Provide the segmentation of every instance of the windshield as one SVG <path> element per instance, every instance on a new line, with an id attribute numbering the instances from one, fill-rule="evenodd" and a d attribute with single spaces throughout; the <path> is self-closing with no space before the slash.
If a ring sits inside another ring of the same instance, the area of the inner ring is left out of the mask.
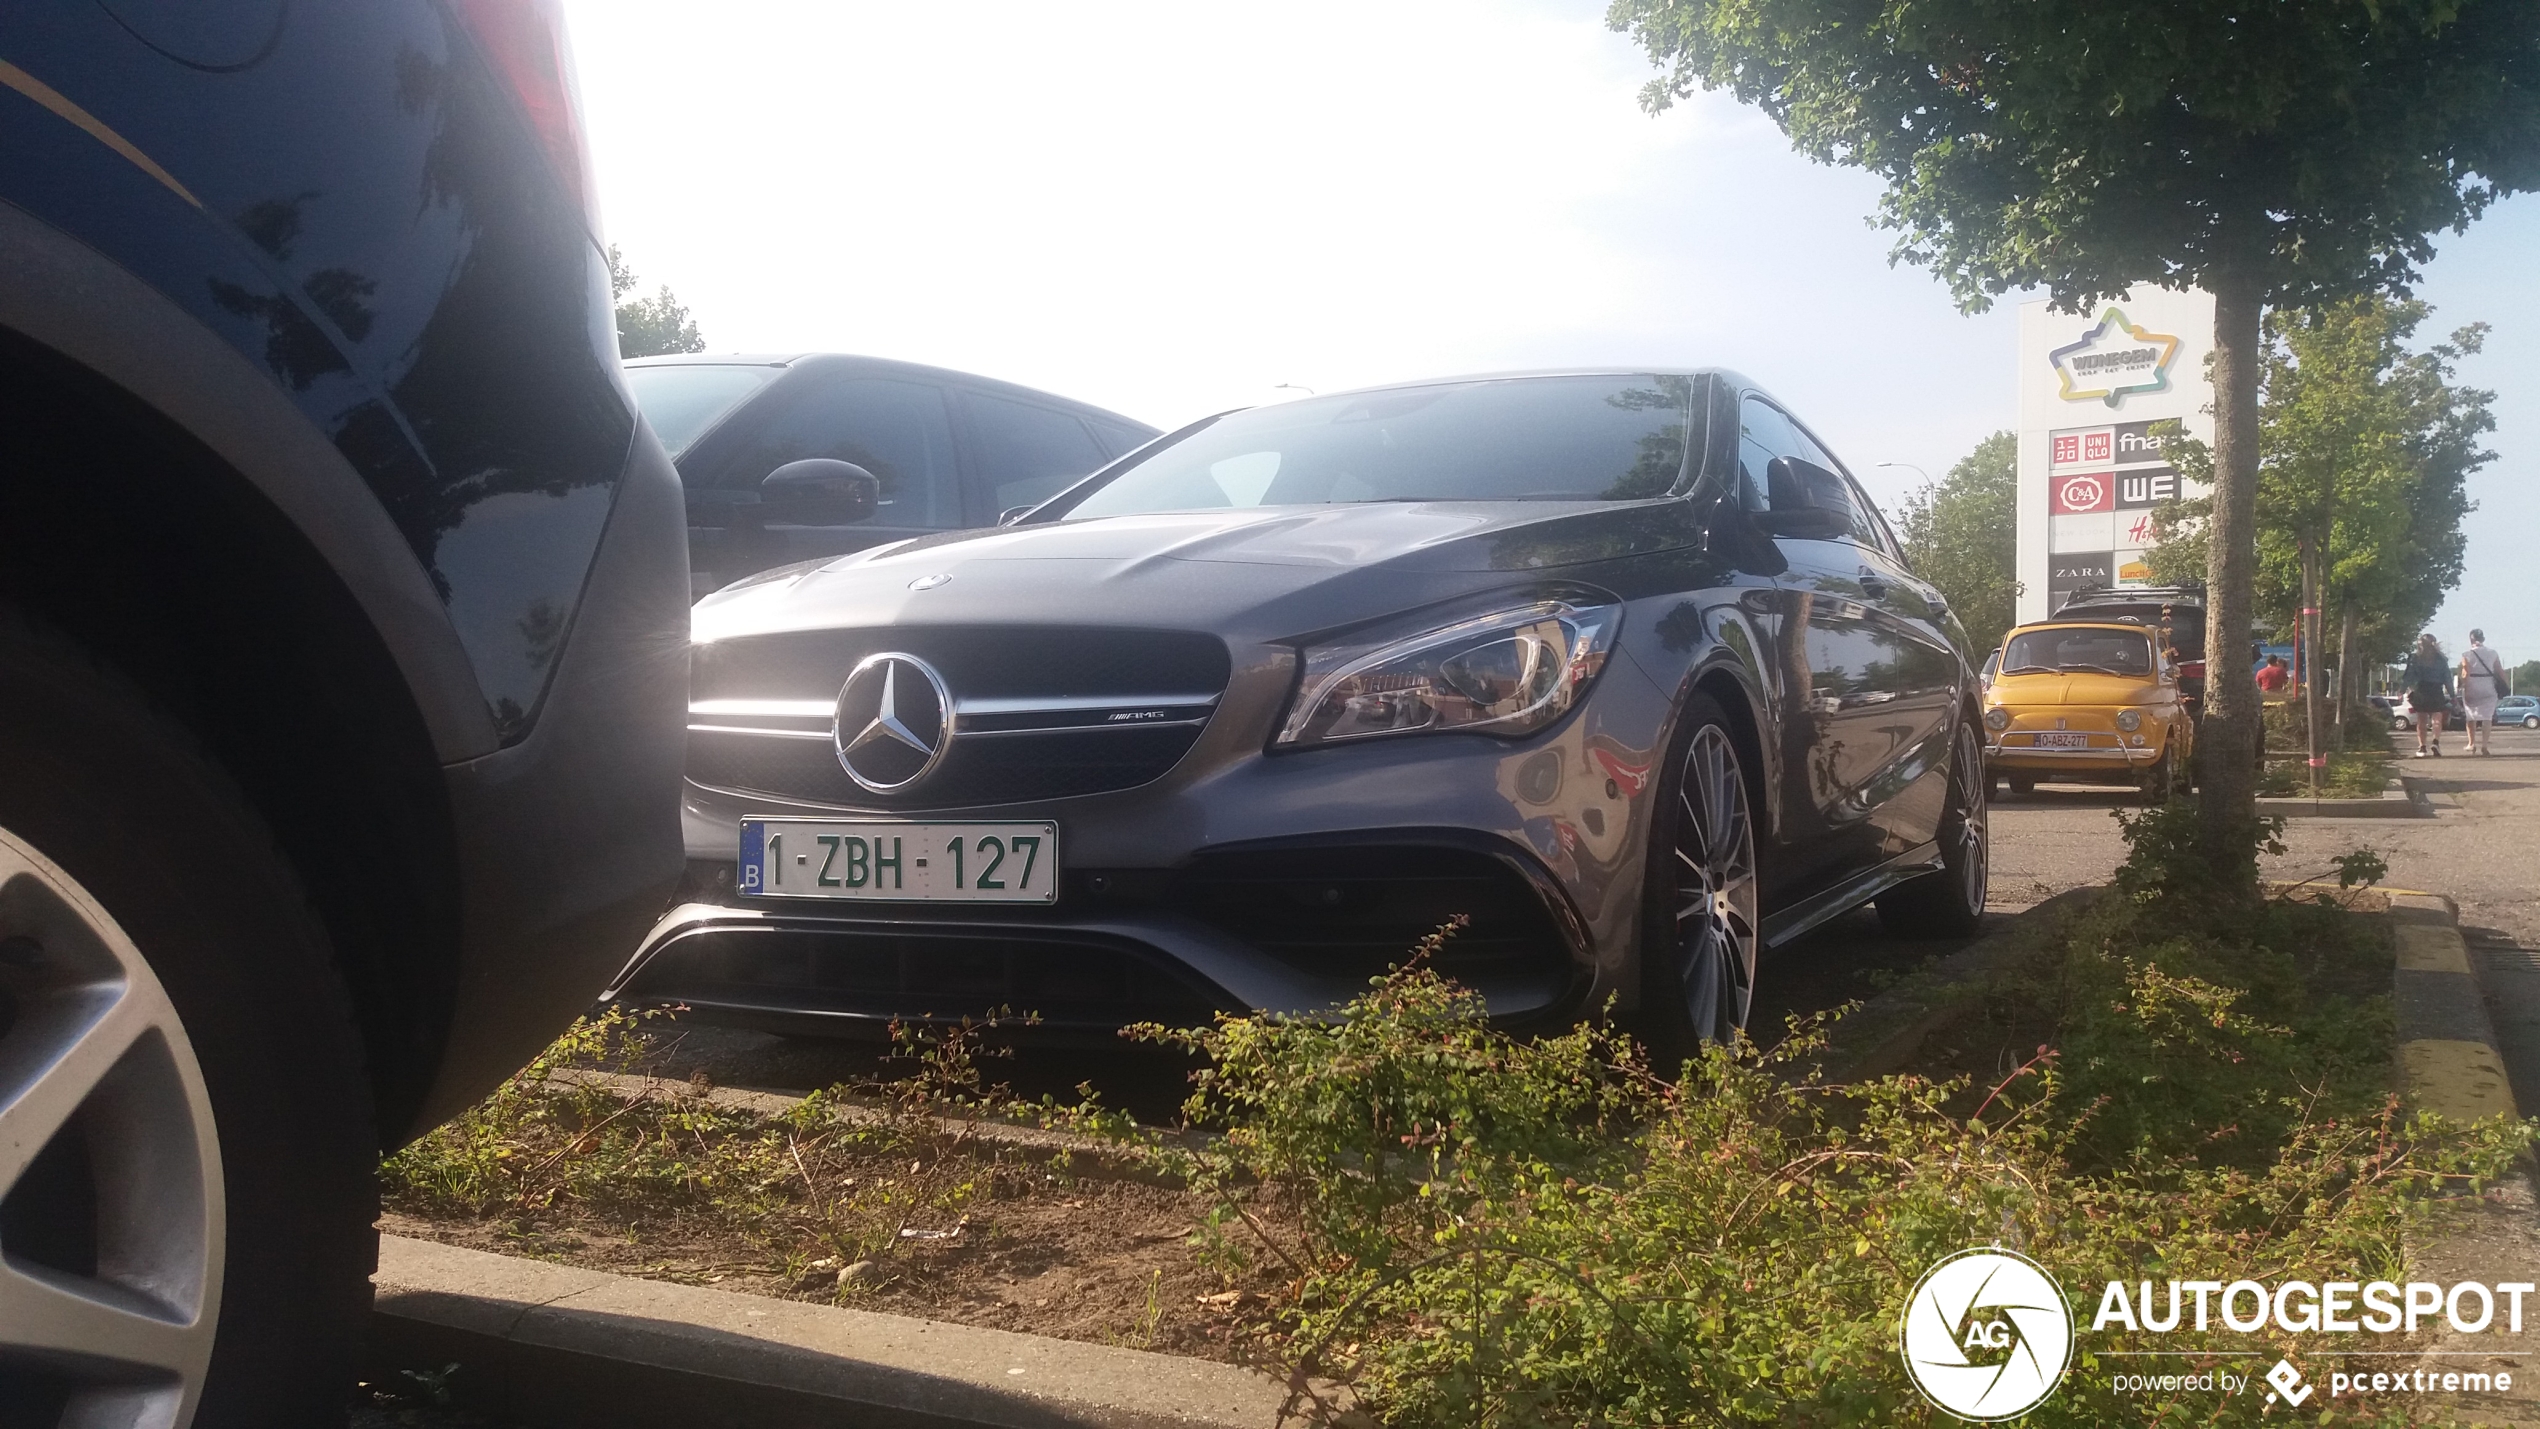
<path id="1" fill-rule="evenodd" d="M 2005 675 L 2034 673 L 2089 672 L 2141 677 L 2151 675 L 2153 654 L 2148 633 L 2087 627 L 2037 629 L 2013 635 L 2005 649 L 1999 673 Z"/>
<path id="2" fill-rule="evenodd" d="M 625 368 L 627 382 L 650 426 L 670 456 L 676 459 L 725 412 L 779 374 L 781 369 L 764 365 L 672 364 Z"/>
<path id="3" fill-rule="evenodd" d="M 1691 377 L 1598 375 L 1476 380 L 1297 401 L 1231 414 L 1122 472 L 1063 512 L 1070 519 L 1165 511 L 1391 501 L 1546 500 L 1626 500 L 1663 496 L 1673 488 L 1684 463 Z"/>

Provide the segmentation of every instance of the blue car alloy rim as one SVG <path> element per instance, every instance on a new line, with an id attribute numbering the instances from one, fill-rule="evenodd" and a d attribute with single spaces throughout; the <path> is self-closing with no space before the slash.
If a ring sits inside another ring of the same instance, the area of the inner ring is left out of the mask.
<path id="1" fill-rule="evenodd" d="M 1739 758 L 1726 729 L 1708 724 L 1694 735 L 1678 785 L 1680 803 L 1673 854 L 1676 869 L 1675 938 L 1680 985 L 1693 1030 L 1706 1041 L 1725 1041 L 1745 1028 L 1751 1004 L 1757 952 L 1758 894 L 1753 826 Z"/>

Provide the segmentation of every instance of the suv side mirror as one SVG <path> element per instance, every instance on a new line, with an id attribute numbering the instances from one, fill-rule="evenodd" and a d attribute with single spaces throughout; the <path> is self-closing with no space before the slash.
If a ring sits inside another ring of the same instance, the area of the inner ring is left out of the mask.
<path id="1" fill-rule="evenodd" d="M 810 458 L 783 464 L 768 475 L 760 484 L 760 515 L 764 521 L 800 525 L 846 525 L 868 520 L 879 505 L 879 479 L 863 467 L 838 459 Z"/>
<path id="2" fill-rule="evenodd" d="M 1853 532 L 1855 517 L 1852 502 L 1840 475 L 1808 461 L 1787 456 L 1772 458 L 1766 470 L 1770 510 L 1756 515 L 1759 526 L 1771 535 L 1807 539 L 1839 539 Z"/>

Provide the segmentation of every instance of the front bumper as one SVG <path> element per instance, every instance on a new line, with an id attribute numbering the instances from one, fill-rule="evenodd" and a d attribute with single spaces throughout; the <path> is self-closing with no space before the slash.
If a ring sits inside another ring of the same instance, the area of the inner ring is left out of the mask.
<path id="1" fill-rule="evenodd" d="M 2162 746 L 2130 747 L 2121 746 L 2080 749 L 2040 749 L 2031 747 L 1988 744 L 1986 752 L 1987 767 L 2054 769 L 2096 768 L 2106 770 L 2129 770 L 2158 764 L 2165 751 Z"/>
<path id="2" fill-rule="evenodd" d="M 1482 994 L 1495 1018 L 1514 1023 L 1568 1017 L 1612 994 L 1629 1004 L 1636 982 L 1653 750 L 1666 733 L 1670 704 L 1634 665 L 1617 660 L 1571 719 L 1527 742 L 1442 734 L 1274 755 L 1263 752 L 1294 677 L 1286 659 L 1238 650 L 1235 677 L 1196 746 L 1162 779 L 1115 792 L 971 808 L 894 811 L 899 819 L 1051 819 L 1060 826 L 1064 876 L 1056 904 L 1038 908 L 853 903 L 737 896 L 731 886 L 742 817 L 878 817 L 780 797 L 687 784 L 688 891 L 612 981 L 608 996 L 635 1004 L 683 1003 L 722 1018 L 812 1026 L 1006 1012 L 1088 1029 L 1246 1009 L 1317 1014 L 1349 999 L 1453 916 L 1471 919 L 1436 954 L 1437 967 Z"/>
<path id="3" fill-rule="evenodd" d="M 402 1135 L 413 1135 L 466 1107 L 529 1059 L 580 1012 L 676 889 L 681 863 L 676 800 L 685 721 L 688 611 L 685 513 L 678 478 L 651 435 L 639 431 L 573 625 L 534 728 L 519 744 L 443 771 L 459 852 L 463 922 L 450 1030 L 425 1103 Z"/>

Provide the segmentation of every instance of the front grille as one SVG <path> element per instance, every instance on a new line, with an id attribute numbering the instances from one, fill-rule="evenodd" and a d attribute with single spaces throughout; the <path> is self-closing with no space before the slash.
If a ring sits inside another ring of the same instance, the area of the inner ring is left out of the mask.
<path id="1" fill-rule="evenodd" d="M 1448 939 L 1431 965 L 1460 983 L 1513 1000 L 1551 1000 L 1569 980 L 1569 943 L 1541 894 L 1510 863 L 1483 853 L 1447 846 L 1342 846 L 1207 853 L 1177 875 L 1169 900 L 1181 910 L 1311 975 L 1357 984 L 1405 962 L 1418 942 L 1461 913 L 1470 923 Z"/>
<path id="2" fill-rule="evenodd" d="M 1169 727 L 1065 731 L 958 740 L 942 765 L 915 788 L 892 794 L 874 794 L 857 785 L 842 769 L 830 742 L 692 731 L 688 737 L 688 777 L 711 787 L 859 808 L 973 807 L 1107 792 L 1147 784 L 1170 770 L 1198 739 L 1199 725 Z"/>
<path id="3" fill-rule="evenodd" d="M 834 699 L 852 666 L 867 655 L 888 650 L 917 655 L 938 669 L 957 698 L 1082 697 L 1113 695 L 1144 697 L 1175 693 L 1217 694 L 1224 689 L 1232 667 L 1224 643 L 1212 635 L 1190 632 L 1011 625 L 994 627 L 914 627 L 800 632 L 717 641 L 694 648 L 691 686 L 695 698 Z"/>
<path id="4" fill-rule="evenodd" d="M 806 930 L 777 927 L 712 929 L 680 938 L 652 958 L 620 996 L 626 1001 L 779 1009 L 866 1018 L 917 1021 L 1034 1017 L 1049 1026 L 1114 1028 L 1148 1020 L 1181 1027 L 1206 1024 L 1226 1001 L 1163 962 L 1130 946 L 1073 934 L 959 929 L 920 931 L 884 926 Z"/>
<path id="5" fill-rule="evenodd" d="M 691 697 L 705 713 L 693 714 L 688 747 L 688 776 L 709 787 L 845 807 L 901 810 L 994 805 L 1109 792 L 1148 783 L 1167 773 L 1196 743 L 1230 675 L 1230 660 L 1222 640 L 1191 632 L 1002 626 L 993 628 L 919 627 L 794 633 L 717 642 L 695 650 Z M 824 711 L 859 660 L 885 650 L 915 655 L 937 669 L 962 713 L 950 748 L 934 771 L 905 790 L 869 792 L 839 767 Z"/>

